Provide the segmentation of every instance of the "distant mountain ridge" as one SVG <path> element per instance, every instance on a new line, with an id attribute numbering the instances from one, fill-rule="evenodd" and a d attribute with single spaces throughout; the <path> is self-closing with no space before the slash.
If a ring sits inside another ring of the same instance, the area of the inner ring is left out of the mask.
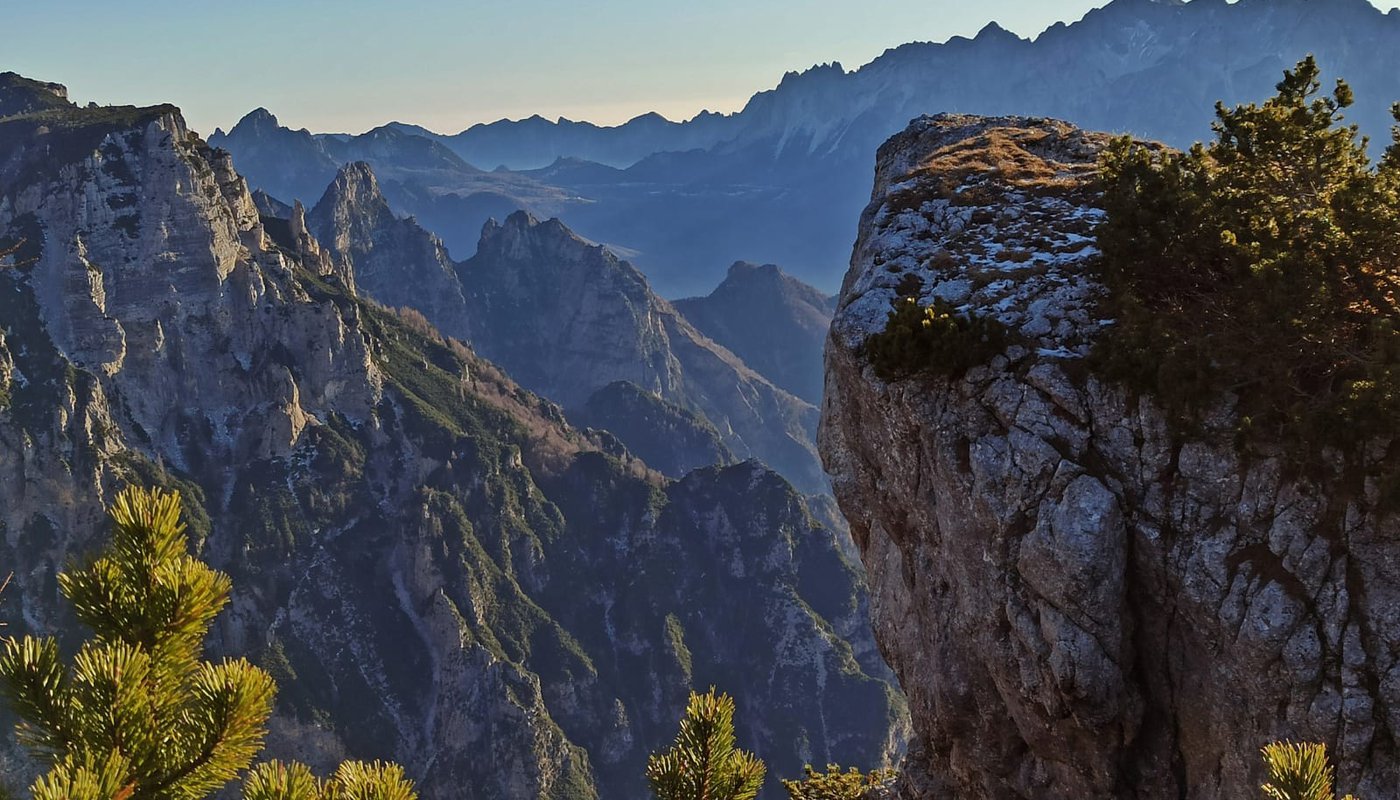
<path id="1" fill-rule="evenodd" d="M 835 309 L 835 299 L 785 273 L 778 266 L 736 262 L 730 268 L 725 280 L 708 296 L 678 300 L 673 305 L 702 333 L 741 357 L 747 364 L 782 388 L 814 404 L 821 403 L 824 369 L 822 361 L 823 344 Z"/>
<path id="2" fill-rule="evenodd" d="M 656 152 L 708 149 L 731 135 L 736 116 L 703 111 L 692 119 L 682 122 L 671 121 L 654 112 L 642 114 L 618 126 L 604 126 L 561 118 L 554 122 L 537 115 L 521 120 L 500 120 L 492 123 L 478 124 L 454 135 L 439 134 L 417 125 L 390 123 L 386 127 L 441 142 L 472 163 L 515 170 L 540 169 L 564 157 L 595 162 L 617 168 L 625 168 Z"/>
<path id="3" fill-rule="evenodd" d="M 493 123 L 448 136 L 397 123 L 385 128 L 431 139 L 477 167 L 535 167 L 526 174 L 490 172 L 468 191 L 387 172 L 384 158 L 373 162 L 397 211 L 415 214 L 462 258 L 486 217 L 503 218 L 511 201 L 541 217 L 558 216 L 579 233 L 627 255 L 668 298 L 702 294 L 721 281 L 724 266 L 740 260 L 781 264 L 795 276 L 827 292 L 836 292 L 856 233 L 853 223 L 867 200 L 876 147 L 918 115 L 942 112 L 1035 115 L 1062 118 L 1088 128 L 1131 133 L 1181 146 L 1208 135 L 1211 104 L 1263 100 L 1284 68 L 1313 52 L 1330 75 L 1346 76 L 1359 99 L 1348 115 L 1374 138 L 1387 135 L 1389 104 L 1400 98 L 1400 12 L 1383 13 L 1366 0 L 1115 0 L 1072 24 L 1056 24 L 1030 41 L 991 24 L 975 37 L 897 46 L 855 71 L 833 63 L 787 74 L 775 88 L 755 94 L 741 112 L 672 123 L 650 114 L 613 128 L 538 118 Z M 231 136 L 225 145 L 243 169 L 251 143 Z M 250 180 L 278 196 L 249 165 Z M 332 153 L 336 137 L 318 137 Z M 521 181 L 502 188 L 507 174 Z"/>
<path id="4" fill-rule="evenodd" d="M 482 355 L 501 365 L 523 386 L 575 411 L 586 411 L 585 424 L 601 426 L 631 408 L 631 423 L 607 426 L 633 451 L 653 454 L 662 470 L 675 478 L 694 467 L 730 462 L 733 456 L 761 458 L 807 493 L 823 492 L 826 483 L 815 455 L 816 406 L 785 391 L 698 330 L 669 303 L 654 293 L 642 273 L 606 248 L 580 238 L 557 219 L 543 221 L 522 210 L 484 225 L 475 256 L 455 263 L 439 240 L 415 221 L 394 216 L 369 164 L 357 161 L 344 167 L 305 218 L 305 226 L 326 248 L 338 271 L 350 275 L 365 295 L 389 306 L 413 308 L 445 333 L 471 343 Z M 654 401 L 644 410 L 636 393 L 603 390 L 618 382 L 629 382 Z M 666 431 L 687 430 L 674 452 L 661 445 Z M 820 357 L 820 344 L 809 341 L 805 361 Z M 676 410 L 704 417 L 699 427 Z"/>

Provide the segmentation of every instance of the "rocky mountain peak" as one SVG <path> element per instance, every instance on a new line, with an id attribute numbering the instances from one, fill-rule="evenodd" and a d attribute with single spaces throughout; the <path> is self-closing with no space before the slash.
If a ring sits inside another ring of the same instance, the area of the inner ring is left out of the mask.
<path id="1" fill-rule="evenodd" d="M 307 212 L 300 200 L 294 200 L 288 220 L 288 228 L 294 252 L 301 263 L 316 274 L 322 276 L 337 275 L 344 286 L 350 291 L 354 291 L 355 283 L 353 270 L 350 263 L 343 259 L 338 262 L 325 250 L 308 225 Z"/>
<path id="2" fill-rule="evenodd" d="M 1278 739 L 1328 742 L 1341 787 L 1360 796 L 1389 793 L 1400 776 L 1392 719 L 1400 710 L 1399 665 L 1387 643 L 1400 640 L 1393 571 L 1375 566 L 1400 560 L 1400 518 L 1380 502 L 1374 476 L 1298 475 L 1266 446 L 1241 447 L 1229 420 L 1186 431 L 1170 423 L 1155 399 L 1096 372 L 1092 344 L 1114 328 L 1097 314 L 1095 155 L 1109 138 L 1045 119 L 944 116 L 918 119 L 879 150 L 873 199 L 865 211 L 827 346 L 827 387 L 819 445 L 871 580 L 877 637 L 910 698 L 917 736 L 906 764 L 907 797 L 1249 797 L 1261 782 L 1258 747 Z M 964 314 L 999 319 L 1010 334 L 1000 353 L 960 375 L 921 373 L 884 381 L 863 352 L 866 339 L 885 327 L 892 299 L 944 299 Z"/>
<path id="3" fill-rule="evenodd" d="M 831 306 L 831 299 L 815 288 L 788 274 L 778 264 L 761 264 L 745 261 L 737 261 L 729 267 L 725 279 L 715 290 L 715 294 L 727 294 L 742 295 L 752 293 L 777 292 L 796 296 L 817 306 Z"/>
<path id="4" fill-rule="evenodd" d="M 306 218 L 310 230 L 326 245 L 346 280 L 352 282 L 362 293 L 388 306 L 417 308 L 449 335 L 464 336 L 466 328 L 461 287 L 455 274 L 455 267 L 441 241 L 414 221 L 395 216 L 383 194 L 374 171 L 367 162 L 357 161 L 343 165 Z"/>
<path id="5" fill-rule="evenodd" d="M 238 121 L 229 133 L 240 132 L 246 134 L 269 134 L 280 128 L 280 124 L 276 116 L 264 107 L 258 107 L 249 112 Z"/>
<path id="6" fill-rule="evenodd" d="M 731 265 L 724 281 L 708 296 L 678 300 L 675 304 L 678 310 L 704 334 L 740 356 L 749 365 L 782 388 L 814 404 L 821 402 L 823 376 L 820 354 L 834 308 L 832 298 L 789 275 L 776 265 L 740 261 Z"/>
<path id="7" fill-rule="evenodd" d="M 639 271 L 602 246 L 588 241 L 576 234 L 557 218 L 541 220 L 525 210 L 518 210 L 507 217 L 502 224 L 491 218 L 484 224 L 476 255 L 480 260 L 499 259 L 521 265 L 526 269 L 552 271 L 573 265 L 577 267 L 585 265 L 594 270 L 601 270 L 632 288 L 633 293 L 646 289 L 646 280 Z"/>
<path id="8" fill-rule="evenodd" d="M 380 188 L 378 181 L 370 165 L 363 161 L 354 161 L 343 166 L 314 207 L 323 215 L 337 213 L 379 217 L 385 215 L 394 216 Z"/>
<path id="9" fill-rule="evenodd" d="M 1027 41 L 1003 27 L 995 21 L 990 21 L 974 36 L 974 41 L 983 42 L 1001 41 L 1015 43 Z"/>
<path id="10" fill-rule="evenodd" d="M 572 409 L 582 408 L 599 389 L 623 380 L 650 394 L 702 416 L 718 431 L 726 447 L 741 459 L 756 455 L 807 492 L 819 491 L 823 481 L 812 460 L 815 408 L 779 388 L 724 347 L 707 338 L 671 304 L 653 292 L 643 274 L 606 248 L 579 237 L 557 219 L 542 221 L 526 212 L 515 212 L 502 222 L 490 221 L 484 227 L 476 254 L 457 268 L 469 305 L 470 338 L 485 356 L 503 365 L 522 384 Z"/>
<path id="11" fill-rule="evenodd" d="M 63 84 L 36 81 L 12 72 L 0 72 L 0 117 L 37 112 L 57 108 L 66 108 L 74 106 L 68 99 L 68 90 Z"/>

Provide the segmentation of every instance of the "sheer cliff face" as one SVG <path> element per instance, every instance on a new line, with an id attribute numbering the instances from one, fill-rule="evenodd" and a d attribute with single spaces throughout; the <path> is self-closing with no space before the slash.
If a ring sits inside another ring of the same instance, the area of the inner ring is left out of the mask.
<path id="1" fill-rule="evenodd" d="M 1188 439 L 1172 433 L 1154 402 L 1096 377 L 1082 359 L 1098 336 L 1112 335 L 1111 323 L 1095 316 L 1092 223 L 1100 214 L 1088 178 L 1103 138 L 1044 120 L 942 116 L 919 119 L 880 149 L 873 200 L 866 210 L 827 349 L 827 390 L 821 434 L 822 453 L 871 580 L 877 640 L 909 696 L 915 731 L 904 789 L 908 797 L 1022 798 L 1027 797 L 1239 798 L 1257 791 L 1260 745 L 1281 737 L 1327 742 L 1333 749 L 1341 789 L 1384 797 L 1400 778 L 1400 665 L 1393 643 L 1400 640 L 1400 520 L 1377 509 L 1375 483 L 1355 472 L 1299 480 L 1266 451 L 1237 450 L 1226 399 L 1216 423 Z M 882 383 L 860 354 L 863 339 L 883 326 L 890 299 L 905 293 L 943 297 L 977 314 L 996 316 L 1020 335 L 1002 355 L 956 379 L 921 377 Z"/>
<path id="2" fill-rule="evenodd" d="M 53 574 L 104 536 L 102 504 L 125 481 L 180 487 L 202 556 L 234 576 L 235 598 L 215 630 L 215 654 L 247 655 L 273 672 L 282 687 L 269 756 L 298 756 L 322 764 L 346 755 L 401 760 L 429 798 L 585 798 L 641 795 L 645 754 L 671 735 L 688 686 L 718 683 L 751 703 L 744 744 L 777 754 L 787 772 L 821 759 L 876 761 L 893 751 L 901 728 L 899 699 L 875 673 L 856 573 L 789 485 L 763 468 L 747 463 L 668 484 L 635 459 L 607 456 L 602 441 L 568 427 L 559 408 L 530 394 L 464 347 L 401 320 L 355 292 L 343 256 L 361 257 L 355 237 L 323 247 L 309 234 L 304 213 L 267 225 L 227 157 L 189 133 L 175 108 L 82 109 L 49 103 L 36 112 L 0 117 L 0 248 L 20 244 L 0 270 L 0 569 L 16 573 L 0 612 L 12 631 L 70 630 Z M 35 108 L 28 101 L 0 85 L 0 107 Z M 858 720 L 837 732 L 826 720 Z M 6 763 L 7 780 L 27 771 Z"/>

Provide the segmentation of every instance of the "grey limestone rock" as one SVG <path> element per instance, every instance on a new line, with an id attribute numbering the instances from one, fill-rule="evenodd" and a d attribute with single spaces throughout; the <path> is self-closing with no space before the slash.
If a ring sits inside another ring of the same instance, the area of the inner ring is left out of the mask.
<path id="1" fill-rule="evenodd" d="M 1114 331 L 1095 311 L 1092 166 L 1104 137 L 1044 119 L 940 116 L 917 119 L 879 151 L 876 178 L 828 343 L 821 451 L 869 574 L 877 640 L 909 696 L 916 738 L 905 767 L 905 797 L 1220 799 L 1253 796 L 1261 780 L 1260 746 L 1277 738 L 1326 742 L 1333 750 L 1340 790 L 1389 797 L 1400 778 L 1396 720 L 1400 702 L 1400 583 L 1400 518 L 1379 506 L 1376 484 L 1363 465 L 1394 457 L 1386 441 L 1350 461 L 1362 468 L 1301 478 L 1266 448 L 1237 449 L 1227 397 L 1203 433 L 1177 434 L 1152 399 L 1097 376 L 1082 360 L 1097 339 Z M 901 293 L 946 297 L 970 313 L 995 316 L 1020 336 L 1017 345 L 957 379 L 922 376 L 884 383 L 860 354 L 863 339 L 883 326 L 890 300 Z"/>

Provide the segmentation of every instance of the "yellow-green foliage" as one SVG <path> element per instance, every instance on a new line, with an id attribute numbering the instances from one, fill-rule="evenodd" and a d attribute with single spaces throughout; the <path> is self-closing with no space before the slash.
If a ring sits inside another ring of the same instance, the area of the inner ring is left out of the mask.
<path id="1" fill-rule="evenodd" d="M 765 764 L 750 753 L 736 749 L 733 722 L 735 703 L 727 694 L 719 693 L 712 687 L 706 695 L 692 692 L 674 744 L 669 750 L 651 756 L 647 768 L 648 783 L 657 800 L 752 800 L 761 789 L 766 772 Z"/>
<path id="2" fill-rule="evenodd" d="M 53 638 L 5 638 L 0 656 L 0 686 L 19 718 L 17 737 L 49 771 L 29 788 L 34 800 L 195 800 L 211 796 L 246 770 L 260 750 L 276 687 L 267 673 L 241 659 L 212 663 L 202 660 L 203 642 L 215 617 L 229 601 L 230 579 L 191 556 L 177 492 L 132 489 L 119 493 L 111 509 L 113 539 L 99 556 L 58 576 L 60 587 L 81 621 L 95 632 L 66 666 Z M 332 797 L 384 800 L 411 800 L 413 792 L 396 766 L 346 764 L 331 781 L 248 796 L 253 800 L 321 800 Z"/>
<path id="3" fill-rule="evenodd" d="M 782 784 L 791 800 L 864 800 L 877 792 L 888 789 L 895 779 L 895 771 L 886 769 L 862 773 L 853 767 L 843 771 L 839 765 L 828 764 L 825 772 L 818 772 L 809 765 L 805 767 L 805 777 L 800 780 L 783 780 Z"/>
<path id="4" fill-rule="evenodd" d="M 922 372 L 956 376 L 986 361 L 1003 350 L 1006 344 L 1005 328 L 994 319 L 960 313 L 947 302 L 937 298 L 930 306 L 921 306 L 915 298 L 909 297 L 895 302 L 888 316 L 885 329 L 868 337 L 865 343 L 865 354 L 883 380 L 891 380 Z"/>
<path id="5" fill-rule="evenodd" d="M 243 800 L 412 800 L 416 797 L 411 784 L 404 776 L 402 768 L 394 764 L 355 762 L 344 762 L 329 779 L 320 780 L 303 764 L 273 761 L 257 765 L 245 780 Z"/>
<path id="6" fill-rule="evenodd" d="M 1352 103 L 1351 88 L 1339 80 L 1330 95 L 1320 95 L 1319 67 L 1310 56 L 1284 75 L 1275 97 L 1262 104 L 1227 108 L 1217 104 L 1214 141 L 1180 154 L 1122 139 L 1106 150 L 1100 164 L 1106 217 L 1098 232 L 1103 279 L 1110 291 L 1107 313 L 1118 319 L 1111 335 L 1103 337 L 1096 355 L 1109 372 L 1157 395 L 1180 422 L 1193 422 L 1226 391 L 1238 395 L 1242 430 L 1292 441 L 1298 454 L 1316 453 L 1323 444 L 1354 446 L 1368 437 L 1400 430 L 1400 151 L 1400 133 L 1378 166 L 1372 167 L 1356 127 L 1342 124 L 1342 111 Z"/>
<path id="7" fill-rule="evenodd" d="M 1325 745 L 1301 743 L 1282 742 L 1268 745 L 1262 751 L 1269 774 L 1269 780 L 1261 787 L 1267 800 L 1336 800 L 1332 786 L 1333 770 L 1328 761 Z M 1355 800 L 1349 794 L 1344 800 Z"/>

